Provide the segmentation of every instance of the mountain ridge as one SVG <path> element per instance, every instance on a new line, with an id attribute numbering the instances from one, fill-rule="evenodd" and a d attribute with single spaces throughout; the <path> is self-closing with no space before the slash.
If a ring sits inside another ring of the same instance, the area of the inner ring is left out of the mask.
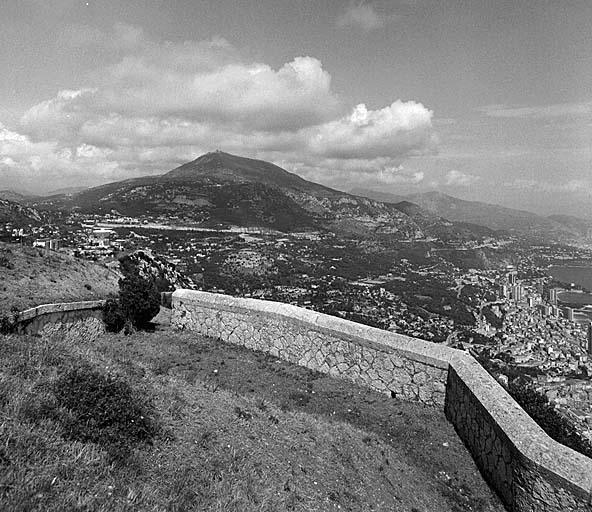
<path id="1" fill-rule="evenodd" d="M 212 226 L 236 225 L 243 226 L 258 226 L 281 230 L 325 230 L 360 235 L 375 234 L 396 236 L 404 239 L 423 237 L 422 229 L 408 216 L 393 206 L 365 198 L 353 196 L 304 179 L 271 163 L 213 151 L 161 175 L 130 179 L 103 185 L 67 196 L 47 198 L 33 203 L 40 208 L 71 209 L 92 213 L 107 213 L 116 211 L 124 215 L 148 215 L 173 217 L 178 220 Z"/>
<path id="2" fill-rule="evenodd" d="M 127 216 L 147 215 L 213 227 L 222 227 L 232 225 L 269 228 L 281 231 L 308 230 L 326 230 L 341 234 L 364 236 L 388 236 L 400 239 L 421 239 L 432 237 L 448 240 L 463 240 L 496 235 L 500 231 L 539 239 L 568 240 L 592 236 L 592 224 L 564 216 L 542 217 L 530 212 L 474 201 L 467 201 L 435 191 L 404 196 L 363 189 L 355 189 L 348 193 L 309 181 L 274 164 L 214 150 L 162 174 L 129 179 L 106 184 L 65 195 L 31 199 L 27 204 L 44 209 L 73 209 L 83 212 L 104 214 L 114 212 Z"/>
<path id="3" fill-rule="evenodd" d="M 391 194 L 367 189 L 358 188 L 351 191 L 366 197 L 383 200 L 395 205 L 406 201 L 415 204 L 424 210 L 452 221 L 476 224 L 495 230 L 499 230 L 535 238 L 546 238 L 562 240 L 584 238 L 591 238 L 592 232 L 592 222 L 572 216 L 563 215 L 541 216 L 529 211 L 516 209 L 478 201 L 463 200 L 438 191 L 433 191 L 404 195 Z"/>

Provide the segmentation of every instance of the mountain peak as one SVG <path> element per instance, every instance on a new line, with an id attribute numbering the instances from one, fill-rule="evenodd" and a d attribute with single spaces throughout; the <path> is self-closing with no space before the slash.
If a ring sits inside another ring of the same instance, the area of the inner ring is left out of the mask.
<path id="1" fill-rule="evenodd" d="M 321 191 L 326 194 L 329 189 L 321 185 L 307 181 L 299 176 L 271 163 L 260 160 L 243 157 L 217 150 L 205 154 L 165 174 L 160 178 L 166 180 L 170 179 L 188 181 L 197 181 L 208 179 L 231 183 L 251 183 L 255 182 L 277 187 L 310 192 Z"/>
<path id="2" fill-rule="evenodd" d="M 234 158 L 244 158 L 238 156 L 227 153 L 217 149 L 217 150 L 205 153 L 197 158 L 191 162 L 189 162 L 190 164 L 210 162 L 222 162 L 231 160 Z"/>

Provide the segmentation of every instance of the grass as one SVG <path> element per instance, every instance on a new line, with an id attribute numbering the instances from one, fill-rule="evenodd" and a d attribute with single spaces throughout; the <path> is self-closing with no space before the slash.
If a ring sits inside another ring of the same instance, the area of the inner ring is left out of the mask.
<path id="1" fill-rule="evenodd" d="M 205 338 L 159 329 L 152 333 L 136 333 L 130 336 L 107 335 L 92 345 L 45 341 L 39 338 L 10 336 L 0 338 L 0 510 L 23 511 L 318 511 L 502 511 L 502 506 L 480 477 L 471 459 L 440 411 L 395 400 L 258 353 Z M 152 446 L 136 447 L 126 460 L 113 459 L 100 445 L 67 440 L 57 414 L 47 414 L 55 402 L 52 390 L 55 382 L 72 367 L 89 365 L 101 372 L 122 377 L 154 403 L 160 428 Z"/>
<path id="2" fill-rule="evenodd" d="M 55 252 L 46 253 L 43 249 L 28 247 L 21 247 L 15 244 L 0 243 L 0 315 L 9 312 L 13 309 L 22 310 L 45 303 L 103 299 L 110 293 L 116 293 L 118 289 L 118 278 L 115 273 L 97 264 L 75 258 L 63 253 Z"/>

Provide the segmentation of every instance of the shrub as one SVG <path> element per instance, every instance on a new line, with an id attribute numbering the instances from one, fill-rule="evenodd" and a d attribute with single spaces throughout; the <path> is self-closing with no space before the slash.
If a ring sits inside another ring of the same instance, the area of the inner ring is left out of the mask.
<path id="1" fill-rule="evenodd" d="M 119 303 L 125 317 L 131 321 L 134 327 L 141 328 L 146 327 L 150 320 L 159 313 L 160 307 L 160 294 L 153 279 L 143 277 L 138 273 L 134 272 L 126 275 L 124 279 L 120 279 L 119 284 L 120 289 L 119 294 Z"/>
<path id="2" fill-rule="evenodd" d="M 105 449 L 112 459 L 119 460 L 127 458 L 136 446 L 151 444 L 158 430 L 158 426 L 151 400 L 144 398 L 129 385 L 127 381 L 115 376 L 104 374 L 88 366 L 74 367 L 59 377 L 54 383 L 53 390 L 58 406 L 65 408 L 68 414 L 61 415 L 65 438 L 78 441 L 96 443 Z"/>
<path id="3" fill-rule="evenodd" d="M 519 404 L 539 425 L 552 438 L 556 441 L 565 445 L 589 457 L 592 457 L 592 443 L 580 435 L 573 423 L 559 413 L 549 401 L 545 394 L 540 393 L 530 384 L 521 384 L 517 379 L 509 384 L 508 390 L 511 395 Z"/>
<path id="4" fill-rule="evenodd" d="M 119 301 L 116 297 L 111 297 L 106 300 L 103 309 L 103 319 L 106 325 L 107 331 L 112 332 L 119 332 L 125 326 L 126 318 L 121 308 Z"/>
<path id="5" fill-rule="evenodd" d="M 19 311 L 13 307 L 10 314 L 0 314 L 0 334 L 9 334 L 17 332 L 20 315 Z"/>
<path id="6" fill-rule="evenodd" d="M 0 254 L 0 267 L 3 267 L 10 270 L 14 269 L 14 265 L 9 258 L 5 255 L 4 254 Z"/>
<path id="7" fill-rule="evenodd" d="M 126 326 L 126 330 L 134 328 L 141 329 L 147 327 L 151 319 L 159 313 L 161 300 L 160 293 L 153 278 L 144 278 L 136 271 L 126 271 L 124 278 L 119 280 L 119 296 L 107 299 L 103 309 L 103 318 L 109 332 L 118 332 Z"/>

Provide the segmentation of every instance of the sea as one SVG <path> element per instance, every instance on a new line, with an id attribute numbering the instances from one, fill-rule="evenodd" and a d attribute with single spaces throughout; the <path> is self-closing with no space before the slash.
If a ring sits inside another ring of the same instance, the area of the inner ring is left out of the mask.
<path id="1" fill-rule="evenodd" d="M 570 266 L 552 266 L 547 269 L 548 274 L 556 280 L 567 283 L 573 283 L 581 286 L 592 292 L 592 267 Z M 558 298 L 564 302 L 568 302 L 582 304 L 592 304 L 592 294 L 577 294 L 569 292 L 562 292 Z"/>
<path id="2" fill-rule="evenodd" d="M 555 279 L 567 283 L 574 283 L 584 287 L 585 288 L 592 291 L 592 267 L 568 266 L 550 266 L 547 270 L 548 274 Z"/>

